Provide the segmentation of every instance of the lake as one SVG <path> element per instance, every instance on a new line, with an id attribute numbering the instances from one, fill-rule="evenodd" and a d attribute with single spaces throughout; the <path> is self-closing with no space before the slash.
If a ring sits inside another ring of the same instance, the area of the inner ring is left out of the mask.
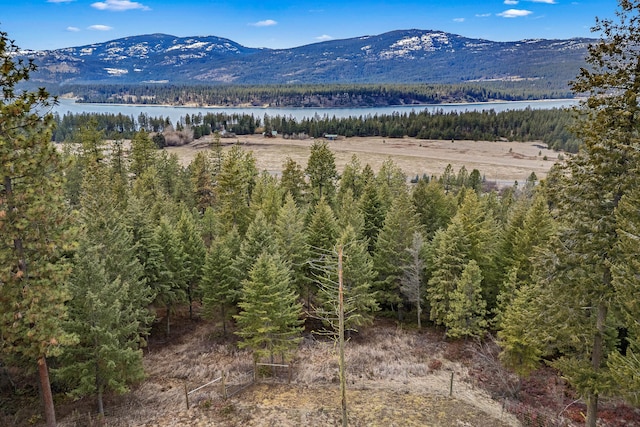
<path id="1" fill-rule="evenodd" d="M 151 117 L 169 117 L 172 123 L 176 123 L 187 114 L 205 114 L 209 113 L 246 114 L 261 118 L 265 115 L 273 117 L 278 115 L 288 117 L 292 117 L 298 120 L 305 118 L 321 117 L 325 116 L 341 118 L 374 115 L 406 114 L 413 111 L 417 113 L 427 110 L 431 112 L 441 111 L 448 112 L 483 111 L 492 110 L 499 112 L 509 110 L 562 108 L 577 105 L 579 101 L 574 99 L 496 102 L 443 104 L 400 106 L 348 108 L 271 108 L 249 107 L 193 107 L 142 105 L 78 103 L 71 99 L 60 99 L 59 104 L 53 110 L 62 116 L 67 113 L 109 113 L 116 114 L 120 113 L 137 118 L 142 112 Z"/>

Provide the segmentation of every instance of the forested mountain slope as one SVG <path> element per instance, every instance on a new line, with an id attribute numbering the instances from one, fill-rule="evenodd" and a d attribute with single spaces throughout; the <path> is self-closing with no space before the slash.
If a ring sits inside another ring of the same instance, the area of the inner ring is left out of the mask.
<path id="1" fill-rule="evenodd" d="M 567 40 L 529 40 L 501 42 L 469 38 L 439 31 L 410 29 L 394 31 L 378 35 L 328 41 L 287 49 L 262 49 L 245 47 L 230 40 L 213 36 L 200 37 L 178 37 L 162 34 L 141 35 L 90 45 L 47 51 L 21 51 L 22 56 L 33 58 L 40 69 L 32 75 L 32 81 L 40 83 L 146 83 L 233 84 L 317 84 L 340 83 L 456 83 L 480 81 L 529 81 L 533 87 L 548 89 L 567 89 L 567 83 L 583 65 L 590 39 L 579 38 Z"/>

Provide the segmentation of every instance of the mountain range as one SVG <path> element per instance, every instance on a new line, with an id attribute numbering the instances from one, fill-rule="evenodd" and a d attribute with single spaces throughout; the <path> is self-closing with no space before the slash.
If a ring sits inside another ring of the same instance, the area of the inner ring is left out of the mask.
<path id="1" fill-rule="evenodd" d="M 486 81 L 528 81 L 545 89 L 567 88 L 567 84 L 585 64 L 587 48 L 594 39 L 578 38 L 563 40 L 542 39 L 501 42 L 470 38 L 439 31 L 411 29 L 394 31 L 378 35 L 328 41 L 286 49 L 249 48 L 230 40 L 214 36 L 180 37 L 163 34 L 138 35 L 84 46 L 42 51 L 20 51 L 22 56 L 34 59 L 39 68 L 31 77 L 33 82 L 52 84 L 125 84 L 154 83 L 210 85 L 215 84 L 321 84 L 344 83 L 421 83 L 444 84 Z"/>

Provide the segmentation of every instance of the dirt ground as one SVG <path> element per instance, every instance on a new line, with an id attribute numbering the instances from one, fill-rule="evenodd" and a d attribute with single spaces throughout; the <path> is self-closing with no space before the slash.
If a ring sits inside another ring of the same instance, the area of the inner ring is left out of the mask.
<path id="1" fill-rule="evenodd" d="M 110 397 L 106 403 L 106 425 L 159 427 L 176 426 L 276 426 L 280 427 L 315 426 L 336 426 L 341 424 L 341 417 L 336 348 L 332 340 L 306 335 L 292 362 L 293 370 L 290 385 L 284 375 L 274 383 L 260 382 L 225 400 L 218 385 L 207 387 L 190 395 L 190 409 L 186 407 L 185 388 L 192 390 L 216 378 L 224 370 L 230 379 L 240 372 L 246 372 L 252 368 L 251 353 L 236 348 L 233 337 L 223 338 L 218 326 L 208 321 L 199 321 L 174 328 L 175 338 L 167 342 L 151 340 L 144 362 L 148 378 L 125 397 Z M 468 368 L 461 363 L 447 359 L 441 334 L 430 330 L 406 330 L 386 321 L 368 329 L 347 343 L 347 400 L 350 426 L 410 426 L 507 427 L 521 425 L 512 415 L 502 410 L 501 404 L 471 382 Z M 91 425 L 89 413 L 94 413 L 94 403 L 90 399 L 72 404 L 73 411 L 60 409 L 59 426 Z M 450 390 L 452 372 L 454 379 L 451 397 Z"/>
<path id="2" fill-rule="evenodd" d="M 349 162 L 353 154 L 357 155 L 362 165 L 369 164 L 376 172 L 385 160 L 391 158 L 409 177 L 427 175 L 440 175 L 450 163 L 456 172 L 464 165 L 469 172 L 477 168 L 485 179 L 509 185 L 515 181 L 524 182 L 533 171 L 539 179 L 543 179 L 551 167 L 557 160 L 560 153 L 547 149 L 542 142 L 463 141 L 422 140 L 413 138 L 394 139 L 378 137 L 351 137 L 327 142 L 335 156 L 336 165 L 339 172 L 343 170 L 345 164 Z M 280 171 L 285 160 L 290 157 L 304 167 L 307 162 L 314 139 L 293 140 L 280 137 L 266 138 L 260 135 L 249 135 L 221 141 L 227 147 L 237 142 L 247 149 L 253 151 L 258 169 L 276 173 Z M 169 153 L 176 153 L 184 165 L 191 162 L 199 150 L 206 150 L 211 137 L 198 140 L 186 146 L 168 148 Z"/>
<path id="3" fill-rule="evenodd" d="M 545 366 L 521 382 L 501 366 L 498 356 L 499 348 L 490 339 L 481 344 L 462 340 L 443 340 L 443 330 L 432 327 L 417 328 L 387 319 L 377 319 L 374 325 L 352 336 L 346 346 L 348 420 L 351 427 L 429 426 L 434 427 L 484 427 L 551 426 L 578 427 L 584 424 L 585 404 L 555 371 Z M 197 319 L 191 322 L 185 312 L 174 319 L 173 334 L 167 340 L 159 323 L 152 333 L 144 358 L 146 379 L 124 396 L 105 396 L 106 419 L 96 419 L 94 398 L 57 403 L 59 427 L 109 426 L 114 427 L 245 427 L 321 427 L 341 425 L 341 417 L 336 346 L 328 338 L 306 333 L 291 363 L 291 377 L 283 372 L 275 379 L 264 379 L 224 400 L 219 382 L 191 392 L 187 410 L 185 390 L 194 390 L 225 373 L 228 385 L 253 368 L 251 353 L 237 348 L 237 339 L 231 330 L 224 337 L 219 322 Z M 605 427 L 640 427 L 640 411 L 619 401 L 602 398 L 598 425 Z M 520 389 L 516 400 L 513 391 Z"/>

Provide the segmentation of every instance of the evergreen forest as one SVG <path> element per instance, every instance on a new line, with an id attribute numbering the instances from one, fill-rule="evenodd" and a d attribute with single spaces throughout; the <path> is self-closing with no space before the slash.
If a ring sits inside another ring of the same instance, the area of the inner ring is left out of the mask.
<path id="1" fill-rule="evenodd" d="M 325 321 L 316 327 L 333 333 L 336 294 L 331 286 L 344 274 L 346 330 L 353 334 L 370 327 L 377 316 L 412 325 L 437 328 L 450 340 L 482 340 L 495 333 L 504 365 L 524 378 L 544 364 L 557 370 L 586 404 L 585 426 L 597 426 L 599 402 L 610 397 L 625 399 L 631 406 L 640 406 L 640 281 L 640 169 L 640 79 L 636 46 L 640 43 L 640 1 L 620 1 L 619 21 L 597 21 L 604 38 L 590 49 L 590 68 L 579 71 L 572 90 L 590 95 L 574 115 L 559 111 L 415 115 L 338 120 L 326 118 L 297 123 L 284 118 L 190 117 L 178 124 L 147 118 L 68 116 L 60 118 L 46 113 L 54 101 L 45 90 L 23 91 L 15 89 L 34 69 L 33 64 L 13 61 L 18 48 L 0 32 L 0 227 L 0 369 L 3 376 L 20 375 L 38 379 L 35 387 L 10 386 L 10 394 L 40 394 L 46 426 L 56 426 L 55 405 L 60 396 L 95 397 L 97 411 L 105 413 L 105 396 L 125 393 L 144 378 L 143 350 L 155 320 L 162 320 L 162 333 L 171 337 L 174 313 L 178 307 L 198 308 L 203 317 L 215 320 L 222 332 L 237 335 L 239 347 L 251 350 L 255 361 L 293 358 L 301 341 L 305 323 L 312 315 Z M 483 188 L 482 171 L 448 168 L 437 175 L 411 181 L 390 157 L 377 171 L 355 157 L 340 171 L 322 133 L 485 139 L 561 138 L 571 128 L 576 154 L 553 168 L 542 183 L 533 174 L 525 184 L 500 191 Z M 240 132 L 239 125 L 316 136 L 305 165 L 285 158 L 279 175 L 257 170 L 253 153 L 233 144 L 225 148 L 217 138 L 186 167 L 163 149 L 159 136 L 167 127 L 179 132 L 192 125 Z M 9 420 L 17 409 L 12 399 L 0 403 L 0 421 Z"/>
<path id="2" fill-rule="evenodd" d="M 70 142 L 78 130 L 92 123 L 108 139 L 131 139 L 137 131 L 143 129 L 154 136 L 161 149 L 166 145 L 181 145 L 217 132 L 228 136 L 253 134 L 257 132 L 270 133 L 274 131 L 286 138 L 321 138 L 328 134 L 350 137 L 380 136 L 386 138 L 402 138 L 406 136 L 421 139 L 492 141 L 504 140 L 513 141 L 541 141 L 551 149 L 576 153 L 580 146 L 580 140 L 570 130 L 575 115 L 568 109 L 528 109 L 522 110 L 511 110 L 497 113 L 493 110 L 481 112 L 472 111 L 446 113 L 442 111 L 367 116 L 340 118 L 325 116 L 319 116 L 298 120 L 292 117 L 266 115 L 261 118 L 246 114 L 210 113 L 184 116 L 176 124 L 164 117 L 151 117 L 143 113 L 136 118 L 120 114 L 66 114 L 53 117 L 56 125 L 53 134 L 53 142 Z"/>
<path id="3" fill-rule="evenodd" d="M 574 94 L 569 89 L 563 90 L 532 86 L 526 82 L 504 81 L 500 82 L 478 82 L 462 84 L 440 84 L 436 85 L 422 84 L 310 84 L 266 85 L 262 86 L 248 85 L 208 85 L 132 84 L 112 85 L 106 84 L 66 84 L 62 86 L 53 86 L 48 90 L 54 95 L 72 94 L 79 102 L 98 103 L 131 103 L 161 105 L 270 106 L 275 107 L 372 107 L 377 106 L 434 104 L 460 102 L 514 101 L 548 99 L 573 98 Z"/>

